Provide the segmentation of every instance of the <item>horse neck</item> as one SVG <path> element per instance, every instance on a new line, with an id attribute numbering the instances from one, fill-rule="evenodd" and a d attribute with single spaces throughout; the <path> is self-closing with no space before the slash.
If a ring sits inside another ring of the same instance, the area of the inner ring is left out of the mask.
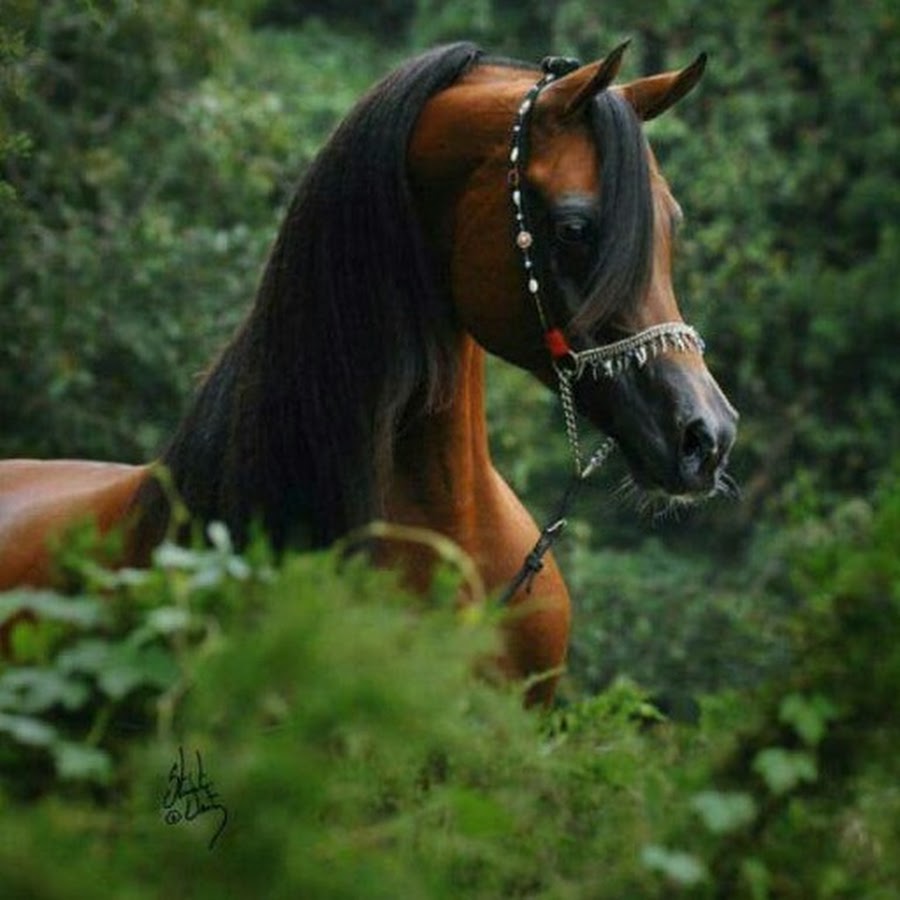
<path id="1" fill-rule="evenodd" d="M 389 520 L 427 527 L 441 532 L 464 546 L 470 545 L 479 510 L 479 501 L 491 488 L 494 475 L 489 449 L 484 407 L 485 353 L 467 334 L 459 338 L 459 371 L 457 387 L 451 402 L 440 409 L 418 417 L 397 436 L 393 470 L 387 500 L 387 511 Z"/>

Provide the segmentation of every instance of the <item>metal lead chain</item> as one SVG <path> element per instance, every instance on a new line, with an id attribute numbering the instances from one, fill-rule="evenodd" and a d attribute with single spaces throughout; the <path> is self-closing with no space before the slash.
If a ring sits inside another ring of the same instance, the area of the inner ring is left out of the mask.
<path id="1" fill-rule="evenodd" d="M 576 474 L 580 474 L 582 470 L 582 463 L 577 418 L 570 375 L 561 368 L 557 366 L 557 373 L 560 399 L 568 441 L 573 459 Z"/>
<path id="2" fill-rule="evenodd" d="M 537 541 L 532 549 L 526 556 L 521 567 L 498 599 L 501 605 L 507 605 L 520 589 L 524 587 L 527 593 L 530 593 L 534 579 L 544 566 L 544 558 L 564 531 L 568 523 L 568 516 L 586 479 L 603 464 L 616 447 L 613 438 L 607 438 L 599 446 L 583 469 L 579 469 L 572 477 L 565 491 L 555 514 L 541 531 Z"/>
<path id="3" fill-rule="evenodd" d="M 566 430 L 574 465 L 575 476 L 582 480 L 589 477 L 602 465 L 615 449 L 615 442 L 613 438 L 606 438 L 593 453 L 585 466 L 581 454 L 577 414 L 575 407 L 571 376 L 567 371 L 561 368 L 557 368 L 557 374 L 559 382 L 559 392 Z"/>
<path id="4" fill-rule="evenodd" d="M 580 479 L 585 480 L 590 477 L 593 473 L 603 465 L 615 449 L 616 443 L 613 438 L 608 437 L 601 442 L 588 461 L 587 465 L 580 471 Z"/>

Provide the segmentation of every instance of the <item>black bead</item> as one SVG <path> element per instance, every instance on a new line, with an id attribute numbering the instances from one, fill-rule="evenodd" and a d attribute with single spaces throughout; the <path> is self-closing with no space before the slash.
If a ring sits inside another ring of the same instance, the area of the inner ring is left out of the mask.
<path id="1" fill-rule="evenodd" d="M 562 77 L 581 67 L 580 61 L 574 58 L 554 56 L 548 56 L 543 59 L 541 65 L 541 70 L 547 74 L 551 74 L 556 77 Z"/>

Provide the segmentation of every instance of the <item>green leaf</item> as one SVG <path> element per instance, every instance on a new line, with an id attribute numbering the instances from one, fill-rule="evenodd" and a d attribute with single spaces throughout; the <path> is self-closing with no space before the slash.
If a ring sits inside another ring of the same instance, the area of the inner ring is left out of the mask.
<path id="1" fill-rule="evenodd" d="M 55 706 L 61 706 L 71 711 L 84 705 L 91 693 L 86 685 L 55 670 L 35 667 L 24 667 L 8 670 L 0 679 L 0 708 L 26 713 L 44 712 Z"/>
<path id="2" fill-rule="evenodd" d="M 29 612 L 39 619 L 55 621 L 75 625 L 81 628 L 92 628 L 104 623 L 108 617 L 107 611 L 99 600 L 89 597 L 66 597 L 50 591 L 40 591 L 28 589 L 20 589 L 0 595 L 0 623 L 22 612 Z"/>
<path id="3" fill-rule="evenodd" d="M 34 747 L 45 747 L 53 744 L 57 737 L 56 729 L 44 722 L 29 716 L 11 715 L 0 712 L 0 733 L 5 733 L 15 741 L 21 744 Z"/>
<path id="4" fill-rule="evenodd" d="M 158 635 L 167 635 L 188 630 L 191 623 L 191 614 L 183 608 L 172 606 L 164 606 L 151 610 L 148 614 L 145 623 L 149 630 Z"/>
<path id="5" fill-rule="evenodd" d="M 725 834 L 739 829 L 751 823 L 756 813 L 756 806 L 751 796 L 743 792 L 704 791 L 694 796 L 690 805 L 709 831 L 715 834 Z"/>
<path id="6" fill-rule="evenodd" d="M 642 863 L 648 868 L 664 876 L 671 882 L 683 887 L 691 887 L 699 884 L 708 878 L 708 873 L 703 862 L 696 857 L 683 851 L 672 850 L 656 845 L 648 845 L 643 848 L 641 855 Z"/>
<path id="7" fill-rule="evenodd" d="M 473 790 L 460 787 L 446 792 L 446 797 L 454 814 L 457 826 L 464 835 L 476 839 L 490 839 L 509 833 L 513 823 L 511 816 L 495 799 L 487 797 Z"/>
<path id="8" fill-rule="evenodd" d="M 209 523 L 207 530 L 207 535 L 212 545 L 219 551 L 224 554 L 231 555 L 233 552 L 233 547 L 229 531 L 226 525 L 219 521 L 214 521 Z"/>
<path id="9" fill-rule="evenodd" d="M 108 782 L 112 773 L 112 767 L 109 755 L 100 749 L 83 744 L 67 741 L 60 741 L 53 745 L 53 754 L 57 772 L 60 777 L 66 780 L 89 781 L 104 784 Z"/>
<path id="10" fill-rule="evenodd" d="M 66 627 L 58 622 L 46 620 L 34 621 L 23 619 L 15 623 L 11 632 L 11 659 L 21 664 L 28 663 L 36 663 L 43 664 L 50 658 L 52 651 L 66 632 Z"/>
<path id="11" fill-rule="evenodd" d="M 57 657 L 57 666 L 59 670 L 70 674 L 77 673 L 89 674 L 96 677 L 107 663 L 112 648 L 109 642 L 101 639 L 86 639 L 59 653 Z"/>
<path id="12" fill-rule="evenodd" d="M 154 552 L 153 557 L 154 566 L 166 570 L 194 571 L 202 564 L 203 556 L 201 552 L 191 550 L 169 542 L 161 544 Z"/>
<path id="13" fill-rule="evenodd" d="M 102 691 L 112 699 L 121 699 L 138 687 L 155 687 L 163 690 L 172 685 L 178 676 L 178 669 L 170 653 L 161 647 L 153 645 L 145 646 L 130 640 L 115 645 L 98 639 L 88 639 L 61 653 L 58 658 L 58 666 L 63 672 L 88 674 L 95 678 Z"/>
<path id="14" fill-rule="evenodd" d="M 837 708 L 822 694 L 806 695 L 794 693 L 784 697 L 779 708 L 779 719 L 793 728 L 798 735 L 808 746 L 813 747 L 819 743 L 827 730 L 828 723 L 837 716 Z"/>
<path id="15" fill-rule="evenodd" d="M 122 699 L 138 687 L 152 687 L 164 690 L 171 686 L 177 678 L 179 673 L 177 666 L 169 653 L 157 646 L 142 647 L 122 644 L 113 647 L 105 664 L 98 674 L 98 682 L 101 690 L 114 700 Z"/>
<path id="16" fill-rule="evenodd" d="M 753 761 L 753 770 L 762 777 L 772 794 L 780 795 L 789 792 L 800 784 L 814 782 L 818 776 L 817 764 L 813 756 L 804 751 L 793 751 L 778 747 L 761 750 Z"/>
<path id="17" fill-rule="evenodd" d="M 741 870 L 743 878 L 749 889 L 751 900 L 769 900 L 771 883 L 771 876 L 765 864 L 762 860 L 750 857 L 744 860 L 741 865 Z"/>

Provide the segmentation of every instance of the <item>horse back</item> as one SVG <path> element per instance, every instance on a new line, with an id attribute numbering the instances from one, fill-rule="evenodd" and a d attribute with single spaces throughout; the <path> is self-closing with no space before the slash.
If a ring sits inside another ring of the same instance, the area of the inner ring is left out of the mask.
<path id="1" fill-rule="evenodd" d="M 53 578 L 52 541 L 82 522 L 93 522 L 101 533 L 105 533 L 123 520 L 131 509 L 136 492 L 148 476 L 149 467 L 114 463 L 77 460 L 0 460 L 0 590 L 18 586 L 48 586 Z"/>

